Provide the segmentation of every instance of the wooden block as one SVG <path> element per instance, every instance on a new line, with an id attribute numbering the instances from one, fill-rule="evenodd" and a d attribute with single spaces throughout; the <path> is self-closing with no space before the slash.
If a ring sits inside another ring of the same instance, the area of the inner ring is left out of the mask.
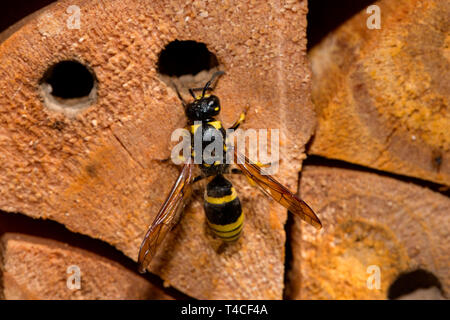
<path id="1" fill-rule="evenodd" d="M 364 10 L 332 32 L 310 52 L 313 76 L 312 98 L 319 116 L 317 131 L 310 149 L 311 154 L 342 160 L 378 169 L 450 185 L 450 112 L 449 106 L 450 89 L 449 60 L 449 49 L 450 3 L 444 0 L 414 1 L 407 0 L 395 1 L 382 0 L 375 3 L 381 11 L 381 29 L 368 29 L 367 24 L 370 15 Z"/>
<path id="2" fill-rule="evenodd" d="M 43 299 L 47 300 L 62 299 L 172 299 L 172 298 L 140 276 L 117 263 L 81 249 L 56 241 L 22 234 L 6 233 L 0 239 L 0 262 L 2 298 L 11 300 L 20 299 Z M 76 272 L 80 272 L 80 283 L 75 278 Z"/>
<path id="3" fill-rule="evenodd" d="M 294 221 L 292 233 L 293 264 L 289 274 L 289 297 L 295 299 L 387 299 L 389 286 L 395 281 L 400 274 L 420 269 L 430 272 L 438 279 L 444 292 L 448 294 L 450 287 L 450 259 L 448 253 L 450 249 L 449 241 L 450 219 L 449 213 L 450 199 L 423 187 L 370 173 L 347 169 L 322 166 L 306 166 L 302 172 L 301 189 L 302 197 L 315 209 L 323 224 L 323 228 L 319 233 Z M 378 266 L 380 273 L 380 289 L 369 289 L 367 282 L 370 276 L 374 275 Z"/>
<path id="4" fill-rule="evenodd" d="M 306 61 L 306 0 L 280 6 L 277 2 L 256 2 L 224 1 L 219 3 L 200 1 L 95 1 L 71 0 L 57 2 L 26 23 L 0 45 L 0 85 L 2 89 L 0 123 L 0 209 L 58 221 L 71 230 L 108 242 L 133 259 L 137 258 L 138 250 L 144 234 L 163 202 L 180 170 L 171 164 L 158 161 L 170 157 L 172 132 L 186 123 L 182 107 L 175 93 L 162 79 L 157 70 L 158 54 L 173 40 L 194 40 L 205 44 L 219 61 L 219 68 L 228 73 L 220 79 L 216 92 L 222 103 L 221 121 L 229 127 L 248 104 L 250 108 L 244 128 L 280 128 L 280 171 L 276 176 L 290 188 L 295 190 L 305 144 L 313 132 L 315 116 L 309 101 L 309 72 Z M 247 217 L 243 236 L 238 243 L 219 251 L 219 243 L 206 231 L 203 209 L 198 198 L 194 201 L 156 259 L 151 270 L 176 288 L 195 298 L 256 298 L 277 299 L 282 298 L 286 209 L 267 200 L 241 177 L 231 177 L 239 193 Z M 58 112 L 58 105 L 42 103 L 45 93 L 39 84 L 47 70 L 56 63 L 70 59 L 78 60 L 96 75 L 95 92 L 83 102 L 93 104 L 78 111 L 71 107 Z M 80 7 L 80 29 L 67 29 L 67 20 L 73 16 L 66 11 L 71 4 Z M 194 76 L 184 76 L 198 86 L 202 85 L 214 70 Z"/>

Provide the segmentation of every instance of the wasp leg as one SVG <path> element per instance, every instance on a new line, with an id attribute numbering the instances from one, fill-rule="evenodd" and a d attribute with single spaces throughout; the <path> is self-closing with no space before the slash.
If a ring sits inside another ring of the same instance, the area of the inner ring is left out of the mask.
<path id="1" fill-rule="evenodd" d="M 244 122 L 246 117 L 247 112 L 249 108 L 247 105 L 244 110 L 240 115 L 239 119 L 230 127 L 230 129 L 235 130 L 240 126 L 240 124 Z"/>
<path id="2" fill-rule="evenodd" d="M 154 159 L 152 160 L 157 161 L 161 163 L 168 163 L 169 161 L 173 162 L 172 159 L 172 157 L 167 157 L 169 158 L 159 159 Z M 180 154 L 177 158 L 183 162 L 185 161 L 185 158 L 181 155 Z"/>
<path id="3" fill-rule="evenodd" d="M 203 175 L 200 175 L 196 177 L 192 180 L 192 184 L 201 180 L 207 177 Z"/>
<path id="4" fill-rule="evenodd" d="M 233 174 L 243 174 L 243 171 L 239 169 L 235 168 L 232 168 L 230 173 Z"/>
<path id="5" fill-rule="evenodd" d="M 153 159 L 153 160 L 163 164 L 171 163 L 170 164 L 178 166 L 180 163 L 175 163 L 171 156 L 167 158 L 161 159 Z M 186 163 L 186 158 L 183 156 L 178 154 L 177 159 L 182 163 Z"/>
<path id="6" fill-rule="evenodd" d="M 263 163 L 259 162 L 255 162 L 256 165 L 262 168 L 268 167 L 272 167 L 274 164 L 278 164 L 279 161 L 274 161 L 276 162 Z"/>
<path id="7" fill-rule="evenodd" d="M 168 158 L 162 159 L 154 159 L 154 161 L 157 161 L 161 163 L 168 163 L 171 159 L 169 156 Z"/>

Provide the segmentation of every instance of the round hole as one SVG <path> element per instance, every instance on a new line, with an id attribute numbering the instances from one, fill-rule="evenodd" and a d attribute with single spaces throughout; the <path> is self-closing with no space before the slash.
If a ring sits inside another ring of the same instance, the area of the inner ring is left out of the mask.
<path id="1" fill-rule="evenodd" d="M 209 70 L 218 66 L 219 64 L 216 56 L 208 50 L 205 44 L 190 40 L 184 41 L 175 40 L 169 43 L 160 54 L 157 67 L 160 74 L 169 76 L 170 77 L 179 77 L 183 75 L 194 75 L 204 70 Z"/>
<path id="2" fill-rule="evenodd" d="M 414 292 L 420 289 L 427 289 L 432 287 L 436 287 L 442 294 L 442 288 L 441 284 L 436 276 L 430 272 L 422 269 L 417 270 L 399 275 L 397 279 L 393 282 L 389 288 L 388 293 L 388 299 L 397 299 L 403 296 Z"/>
<path id="3" fill-rule="evenodd" d="M 45 105 L 52 110 L 61 111 L 67 114 L 73 114 L 82 109 L 92 104 L 96 97 L 96 78 L 92 70 L 77 61 L 61 61 L 50 67 L 43 76 L 40 82 L 41 93 L 43 97 Z"/>

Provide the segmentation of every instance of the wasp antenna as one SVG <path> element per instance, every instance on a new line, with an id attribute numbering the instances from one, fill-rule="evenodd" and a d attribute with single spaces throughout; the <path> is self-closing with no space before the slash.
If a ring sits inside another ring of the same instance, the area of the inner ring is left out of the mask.
<path id="1" fill-rule="evenodd" d="M 195 89 L 190 88 L 189 91 L 191 95 L 195 100 L 196 98 L 194 91 Z"/>
<path id="2" fill-rule="evenodd" d="M 203 98 L 207 90 L 208 91 L 212 91 L 215 89 L 210 87 L 210 86 L 214 79 L 219 76 L 225 74 L 225 72 L 223 71 L 218 71 L 213 74 L 212 78 L 208 81 L 204 87 L 196 88 L 190 88 L 189 91 L 193 98 L 195 99 L 197 98 L 195 95 L 195 91 L 202 91 L 202 95 L 201 97 Z"/>
<path id="3" fill-rule="evenodd" d="M 216 78 L 226 73 L 223 71 L 218 71 L 214 73 L 211 78 L 206 84 L 204 88 L 203 89 L 202 96 L 203 98 L 206 92 L 210 87 L 211 84 L 214 80 Z"/>
<path id="4" fill-rule="evenodd" d="M 178 89 L 178 88 L 175 83 L 171 80 L 171 83 L 174 87 L 178 97 L 182 103 L 183 107 L 186 107 L 187 104 L 186 103 L 182 97 Z"/>

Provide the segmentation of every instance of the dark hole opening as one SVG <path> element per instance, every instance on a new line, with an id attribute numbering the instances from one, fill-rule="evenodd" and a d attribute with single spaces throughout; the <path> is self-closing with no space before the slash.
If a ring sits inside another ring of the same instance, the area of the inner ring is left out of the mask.
<path id="1" fill-rule="evenodd" d="M 80 63 L 75 61 L 62 61 L 49 68 L 41 81 L 48 84 L 52 87 L 51 95 L 58 98 L 67 99 L 86 97 L 90 94 L 94 86 L 95 81 L 94 76 L 87 67 Z"/>
<path id="2" fill-rule="evenodd" d="M 194 75 L 204 70 L 209 70 L 219 65 L 218 61 L 216 56 L 208 50 L 205 44 L 189 40 L 187 41 L 183 41 L 175 40 L 168 44 L 160 54 L 157 67 L 159 73 L 172 77 L 173 76 L 179 77 L 183 75 L 191 74 Z"/>
<path id="3" fill-rule="evenodd" d="M 437 287 L 442 293 L 442 287 L 437 277 L 432 273 L 422 269 L 419 269 L 414 271 L 402 274 L 393 282 L 389 288 L 388 293 L 388 299 L 396 299 L 402 296 L 413 292 L 419 289 L 425 289 L 433 287 Z"/>
<path id="4" fill-rule="evenodd" d="M 339 1 L 333 0 L 317 0 L 308 2 L 307 27 L 307 46 L 308 50 L 318 43 L 330 32 L 346 21 L 357 13 L 366 8 L 375 2 L 375 0 L 343 0 Z"/>

